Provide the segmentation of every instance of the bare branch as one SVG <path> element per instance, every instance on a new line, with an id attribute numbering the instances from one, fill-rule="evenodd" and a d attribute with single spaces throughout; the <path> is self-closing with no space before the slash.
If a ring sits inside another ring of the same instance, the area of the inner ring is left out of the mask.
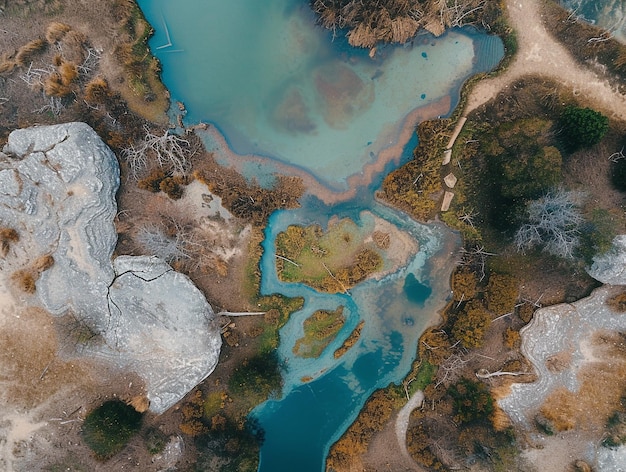
<path id="1" fill-rule="evenodd" d="M 189 142 L 175 134 L 170 133 L 166 128 L 163 135 L 157 135 L 151 132 L 149 128 L 145 127 L 146 134 L 143 140 L 136 146 L 132 145 L 122 151 L 123 156 L 125 157 L 129 165 L 131 177 L 137 181 L 142 171 L 146 169 L 150 160 L 154 160 L 160 167 L 166 167 L 171 168 L 174 172 L 179 173 L 184 175 L 188 170 L 189 166 L 189 161 L 188 150 Z"/>

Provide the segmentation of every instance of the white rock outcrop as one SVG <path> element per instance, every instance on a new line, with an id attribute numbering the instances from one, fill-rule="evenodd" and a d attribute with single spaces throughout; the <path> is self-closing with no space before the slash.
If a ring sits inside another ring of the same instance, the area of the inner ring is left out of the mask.
<path id="1" fill-rule="evenodd" d="M 606 300 L 617 293 L 620 289 L 603 286 L 593 291 L 591 295 L 578 301 L 546 307 L 535 311 L 532 321 L 520 331 L 522 342 L 521 348 L 525 357 L 532 364 L 538 380 L 528 383 L 515 383 L 511 385 L 510 393 L 498 401 L 499 406 L 503 409 L 516 425 L 527 431 L 538 446 L 548 448 L 550 438 L 536 432 L 534 426 L 535 417 L 551 394 L 563 388 L 575 395 L 581 387 L 581 376 L 584 370 L 594 369 L 607 372 L 622 360 L 605 358 L 599 347 L 593 344 L 594 336 L 600 333 L 623 333 L 626 329 L 626 314 L 613 312 Z M 574 445 L 569 453 L 574 457 L 579 454 L 598 471 L 619 471 L 618 464 L 626 464 L 626 445 L 613 450 L 602 446 L 599 440 L 593 444 L 583 441 L 581 448 L 574 453 Z M 550 368 L 558 359 L 563 359 L 557 368 Z M 594 406 L 582 404 L 581 408 L 588 409 Z M 577 434 L 575 429 L 568 434 Z"/>
<path id="2" fill-rule="evenodd" d="M 110 327 L 104 334 L 107 346 L 113 347 L 112 354 L 122 352 L 129 368 L 139 373 L 145 381 L 151 410 L 159 413 L 166 410 L 211 373 L 216 366 L 221 346 L 220 327 L 214 322 L 215 314 L 205 298 L 188 277 L 173 270 L 167 263 L 156 257 L 142 256 L 119 256 L 113 262 L 116 276 L 109 293 Z M 109 350 L 101 350 L 104 355 Z"/>
<path id="3" fill-rule="evenodd" d="M 626 235 L 619 235 L 614 238 L 611 249 L 606 253 L 602 255 L 594 257 L 592 266 L 588 271 L 589 275 L 595 279 L 605 284 L 614 285 L 626 285 Z"/>
<path id="4" fill-rule="evenodd" d="M 115 156 L 88 125 L 80 122 L 12 131 L 0 157 L 0 226 L 15 228 L 20 238 L 0 262 L 0 270 L 9 272 L 33 266 L 38 257 L 52 255 L 55 264 L 40 273 L 33 300 L 24 297 L 25 304 L 38 299 L 42 306 L 56 317 L 71 313 L 96 333 L 105 342 L 82 346 L 82 354 L 107 360 L 120 368 L 131 369 L 145 380 L 151 410 L 157 413 L 165 411 L 213 371 L 218 360 L 221 344 L 220 329 L 214 322 L 214 312 L 202 294 L 186 276 L 176 272 L 166 263 L 156 258 L 123 256 L 111 261 L 117 238 L 113 221 L 117 211 L 115 195 L 119 186 L 119 168 Z"/>

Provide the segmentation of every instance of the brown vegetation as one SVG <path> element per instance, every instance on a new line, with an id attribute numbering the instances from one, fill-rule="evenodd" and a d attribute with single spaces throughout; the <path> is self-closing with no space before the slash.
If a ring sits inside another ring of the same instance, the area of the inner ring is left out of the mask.
<path id="1" fill-rule="evenodd" d="M 36 289 L 36 280 L 34 275 L 32 272 L 25 270 L 18 270 L 12 274 L 12 279 L 19 289 L 25 293 L 30 294 L 35 293 Z"/>
<path id="2" fill-rule="evenodd" d="M 519 292 L 518 287 L 519 282 L 512 276 L 505 274 L 492 273 L 489 277 L 489 281 L 486 288 L 487 292 L 487 307 L 494 315 L 500 315 L 513 312 L 514 311 Z"/>
<path id="3" fill-rule="evenodd" d="M 372 48 L 379 42 L 388 42 L 405 43 L 412 39 L 420 28 L 424 28 L 437 35 L 441 34 L 446 28 L 471 24 L 490 24 L 494 18 L 493 10 L 499 6 L 499 1 L 469 0 L 442 5 L 436 1 L 402 0 L 387 0 L 375 2 L 364 2 L 356 0 L 311 0 L 311 6 L 318 15 L 320 24 L 336 33 L 338 29 L 346 29 L 349 43 L 356 47 Z"/>
<path id="4" fill-rule="evenodd" d="M 64 23 L 53 21 L 47 27 L 45 36 L 46 40 L 49 44 L 53 44 L 58 42 L 62 40 L 63 38 L 72 28 L 68 25 Z"/>
<path id="5" fill-rule="evenodd" d="M 334 358 L 337 359 L 343 356 L 350 348 L 354 346 L 359 339 L 361 334 L 362 329 L 366 321 L 362 320 L 359 323 L 351 333 L 345 340 L 341 346 L 334 352 Z"/>
<path id="6" fill-rule="evenodd" d="M 201 420 L 204 415 L 204 404 L 202 396 L 202 392 L 200 389 L 196 389 L 190 394 L 189 394 L 187 399 L 180 409 L 182 420 L 179 426 L 182 433 L 191 436 L 197 436 L 207 431 L 206 427 Z"/>
<path id="7" fill-rule="evenodd" d="M 16 286 L 25 293 L 32 294 L 36 292 L 36 282 L 39 278 L 42 272 L 50 268 L 54 263 L 54 258 L 49 254 L 41 256 L 37 259 L 27 268 L 18 270 L 13 273 L 11 277 Z"/>
<path id="8" fill-rule="evenodd" d="M 244 177 L 232 170 L 223 168 L 219 168 L 219 175 L 217 168 L 212 168 L 213 174 L 206 170 L 201 169 L 193 173 L 194 177 L 207 185 L 212 193 L 219 195 L 222 199 L 223 205 L 236 216 L 259 226 L 264 225 L 270 214 L 279 209 L 295 208 L 299 206 L 298 200 L 304 192 L 302 180 L 296 177 L 278 176 L 272 189 L 264 188 L 254 182 L 248 182 Z M 212 156 L 204 156 L 207 161 L 212 160 Z M 206 167 L 211 163 L 204 162 Z"/>
<path id="9" fill-rule="evenodd" d="M 38 38 L 29 42 L 23 46 L 19 48 L 15 57 L 15 61 L 17 65 L 22 67 L 27 66 L 33 59 L 37 55 L 41 53 L 46 49 L 47 45 L 46 41 L 42 39 Z"/>
<path id="10" fill-rule="evenodd" d="M 454 300 L 457 301 L 469 300 L 475 297 L 477 293 L 477 279 L 476 274 L 467 268 L 462 268 L 453 273 L 451 281 L 451 287 L 453 292 Z"/>
<path id="11" fill-rule="evenodd" d="M 460 312 L 458 317 L 452 328 L 452 333 L 457 340 L 461 341 L 464 347 L 469 348 L 476 348 L 482 345 L 485 333 L 491 321 L 491 317 L 485 308 L 483 303 L 479 300 L 473 299 L 465 305 L 465 308 Z"/>
<path id="12" fill-rule="evenodd" d="M 452 132 L 452 124 L 450 120 L 434 120 L 420 123 L 418 127 L 419 144 L 413 153 L 414 157 L 411 161 L 387 175 L 384 180 L 380 197 L 401 208 L 420 221 L 425 221 L 431 219 L 437 211 L 437 204 L 442 194 L 442 163 L 443 151 Z"/>
<path id="13" fill-rule="evenodd" d="M 293 353 L 302 357 L 319 357 L 341 329 L 346 321 L 343 315 L 343 305 L 333 311 L 317 310 L 308 318 L 303 322 L 304 333 L 304 337 L 297 340 L 293 348 Z"/>
<path id="14" fill-rule="evenodd" d="M 6 257 L 10 248 L 11 243 L 19 241 L 19 235 L 15 229 L 11 228 L 0 228 L 0 257 Z"/>
<path id="15" fill-rule="evenodd" d="M 399 390 L 395 387 L 374 392 L 364 406 L 355 422 L 351 425 L 341 439 L 334 444 L 328 456 L 326 464 L 327 468 L 336 469 L 350 464 L 353 457 L 365 452 L 367 445 L 375 433 L 381 430 L 401 401 L 402 397 Z"/>
<path id="16" fill-rule="evenodd" d="M 184 186 L 189 184 L 189 178 L 181 175 L 170 175 L 163 169 L 159 167 L 154 169 L 147 177 L 138 181 L 138 187 L 145 190 L 155 193 L 161 191 L 168 195 L 171 199 L 176 200 L 182 198 L 184 191 Z"/>
<path id="17" fill-rule="evenodd" d="M 622 292 L 606 300 L 606 304 L 617 313 L 626 313 L 626 292 Z"/>

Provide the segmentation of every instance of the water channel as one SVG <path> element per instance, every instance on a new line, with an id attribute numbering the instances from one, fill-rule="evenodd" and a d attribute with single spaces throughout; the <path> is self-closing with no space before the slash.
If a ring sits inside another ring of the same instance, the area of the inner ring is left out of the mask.
<path id="1" fill-rule="evenodd" d="M 222 164 L 236 167 L 247 176 L 269 186 L 276 171 L 305 176 L 317 188 L 302 199 L 301 209 L 273 213 L 266 230 L 261 268 L 261 292 L 305 297 L 305 306 L 282 328 L 278 354 L 285 369 L 283 394 L 259 406 L 252 412 L 266 432 L 258 469 L 262 472 L 322 471 L 329 448 L 349 426 L 373 391 L 405 377 L 414 358 L 419 336 L 428 325 L 434 323 L 449 294 L 448 279 L 460 242 L 457 235 L 442 225 L 417 223 L 402 213 L 376 202 L 373 196 L 385 173 L 409 159 L 416 142 L 413 131 L 418 120 L 449 114 L 457 102 L 460 86 L 472 74 L 493 69 L 504 55 L 500 39 L 468 29 L 450 31 L 438 39 L 425 33 L 404 46 L 381 46 L 372 59 L 365 50 L 353 50 L 342 35 L 335 37 L 317 26 L 305 0 L 209 0 L 139 0 L 139 4 L 156 31 L 149 45 L 163 65 L 163 79 L 174 99 L 184 102 L 188 111 L 185 120 L 189 123 L 207 122 L 213 125 L 203 140 Z M 332 218 L 352 218 L 364 233 L 370 231 L 376 217 L 385 220 L 418 242 L 419 250 L 409 258 L 408 263 L 380 279 L 364 281 L 345 294 L 323 294 L 303 284 L 281 282 L 277 277 L 273 243 L 277 234 L 291 224 L 326 226 Z M 317 309 L 333 310 L 343 305 L 346 322 L 336 338 L 318 358 L 302 358 L 293 354 L 294 343 L 302 336 L 302 322 Z M 361 320 L 366 321 L 358 343 L 338 360 L 332 354 Z"/>

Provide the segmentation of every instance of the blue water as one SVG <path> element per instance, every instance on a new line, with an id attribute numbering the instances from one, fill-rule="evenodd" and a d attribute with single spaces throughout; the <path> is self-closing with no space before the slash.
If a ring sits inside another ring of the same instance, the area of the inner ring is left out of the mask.
<path id="1" fill-rule="evenodd" d="M 622 43 L 626 43 L 626 2 L 623 0 L 563 0 L 562 3 L 565 7 L 575 12 L 576 15 L 589 23 L 594 24 L 611 32 L 615 38 Z"/>
<path id="2" fill-rule="evenodd" d="M 402 379 L 410 369 L 422 331 L 435 321 L 449 294 L 448 280 L 460 241 L 457 235 L 442 225 L 417 223 L 404 214 L 375 202 L 373 195 L 386 173 L 410 159 L 418 138 L 400 138 L 400 131 L 416 108 L 444 103 L 444 115 L 456 104 L 461 83 L 473 73 L 492 69 L 504 55 L 501 40 L 469 30 L 454 30 L 439 38 L 424 34 L 405 46 L 381 46 L 373 60 L 366 51 L 350 49 L 341 35 L 333 41 L 329 33 L 316 26 L 306 0 L 179 0 L 138 0 L 156 32 L 149 45 L 163 63 L 163 79 L 174 99 L 186 103 L 188 123 L 211 122 L 219 131 L 235 153 L 258 156 L 253 160 L 226 153 L 219 137 L 209 134 L 204 143 L 226 165 L 234 165 L 263 185 L 271 185 L 279 162 L 307 172 L 331 191 L 347 189 L 349 176 L 356 176 L 396 143 L 405 149 L 385 165 L 385 170 L 363 184 L 350 199 L 329 207 L 312 194 L 303 198 L 300 209 L 274 212 L 267 225 L 261 267 L 261 293 L 305 297 L 304 308 L 293 315 L 281 331 L 278 354 L 284 367 L 282 396 L 262 404 L 252 412 L 266 432 L 260 458 L 260 472 L 323 471 L 327 451 L 351 423 L 372 391 Z M 351 218 L 366 231 L 371 231 L 375 217 L 384 219 L 419 243 L 419 251 L 403 266 L 380 280 L 370 279 L 351 289 L 348 294 L 324 294 L 302 284 L 280 282 L 276 275 L 274 241 L 277 234 L 291 224 L 320 224 L 323 228 L 334 218 Z M 317 360 L 294 356 L 292 348 L 303 333 L 303 322 L 317 309 L 333 310 L 344 305 L 345 326 Z M 361 320 L 365 321 L 359 342 L 337 361 L 332 355 Z"/>
<path id="3" fill-rule="evenodd" d="M 285 366 L 283 397 L 263 404 L 254 411 L 266 433 L 261 453 L 260 471 L 322 471 L 328 449 L 354 420 L 366 399 L 377 389 L 402 379 L 413 361 L 419 336 L 445 302 L 449 294 L 448 280 L 451 260 L 460 242 L 457 236 L 443 226 L 419 224 L 401 213 L 370 201 L 367 206 L 372 213 L 389 221 L 410 234 L 419 242 L 420 250 L 407 266 L 380 280 L 367 281 L 350 290 L 350 295 L 321 293 L 301 284 L 279 282 L 277 277 L 274 258 L 274 237 L 290 224 L 308 224 L 325 220 L 316 216 L 305 204 L 301 210 L 276 212 L 271 217 L 264 243 L 264 254 L 261 263 L 263 293 L 282 293 L 289 296 L 305 296 L 306 302 L 302 310 L 294 314 L 281 332 L 279 355 Z M 292 353 L 293 344 L 303 335 L 303 323 L 317 308 L 333 309 L 343 304 L 346 322 L 340 333 L 318 359 L 300 358 Z M 365 322 L 359 342 L 338 361 L 332 355 L 362 318 Z M 428 294 L 423 290 L 419 299 L 405 295 L 405 280 L 411 277 L 421 280 L 432 279 Z M 326 214 L 359 219 L 358 208 L 343 203 L 339 208 L 328 208 Z M 314 381 L 303 383 L 302 377 L 313 377 Z"/>
<path id="4" fill-rule="evenodd" d="M 183 101 L 187 107 L 186 121 L 193 123 L 201 121 L 212 123 L 223 133 L 232 149 L 240 155 L 249 154 L 264 156 L 305 169 L 332 188 L 345 190 L 347 177 L 359 173 L 361 169 L 398 138 L 399 125 L 415 107 L 432 104 L 457 89 L 465 78 L 474 71 L 492 69 L 503 54 L 502 43 L 494 37 L 455 30 L 436 40 L 429 35 L 420 36 L 406 47 L 380 47 L 374 59 L 369 58 L 367 50 L 350 48 L 341 35 L 333 42 L 329 32 L 318 28 L 306 0 L 228 0 L 186 0 L 174 2 L 163 0 L 140 0 L 139 4 L 156 31 L 149 44 L 164 66 L 162 76 L 174 99 Z"/>

